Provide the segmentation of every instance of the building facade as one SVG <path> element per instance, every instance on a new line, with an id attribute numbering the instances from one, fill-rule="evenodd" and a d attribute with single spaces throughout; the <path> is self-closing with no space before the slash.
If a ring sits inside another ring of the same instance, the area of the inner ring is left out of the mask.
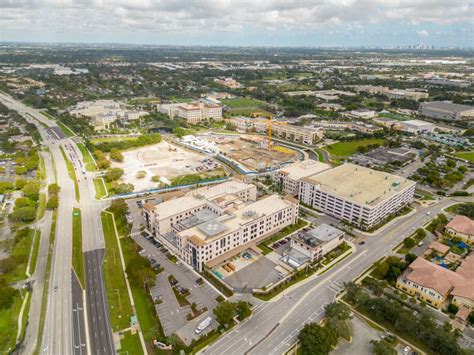
<path id="1" fill-rule="evenodd" d="M 287 226 L 296 223 L 298 216 L 298 202 L 290 197 L 284 198 L 274 195 L 258 200 L 256 186 L 235 180 L 232 180 L 218 185 L 202 188 L 189 192 L 183 197 L 161 203 L 155 206 L 145 204 L 143 210 L 146 229 L 162 242 L 182 259 L 198 271 L 203 271 L 205 264 L 220 256 L 240 252 L 249 245 L 260 241 Z"/>
<path id="2" fill-rule="evenodd" d="M 437 119 L 452 120 L 468 120 L 474 118 L 474 107 L 465 105 L 456 104 L 446 101 L 438 101 L 436 102 L 425 102 L 420 104 L 419 109 L 419 114 L 424 116 L 433 118 Z"/>
<path id="3" fill-rule="evenodd" d="M 347 163 L 313 176 L 302 178 L 300 186 L 299 198 L 302 202 L 337 218 L 358 226 L 363 229 L 370 229 L 381 223 L 388 217 L 406 206 L 413 200 L 416 183 L 401 177 L 352 164 Z"/>

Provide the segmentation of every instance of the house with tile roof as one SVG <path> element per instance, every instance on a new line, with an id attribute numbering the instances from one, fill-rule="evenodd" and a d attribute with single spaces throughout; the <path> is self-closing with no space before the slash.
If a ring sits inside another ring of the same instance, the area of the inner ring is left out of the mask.
<path id="1" fill-rule="evenodd" d="M 461 215 L 457 215 L 446 225 L 445 229 L 448 234 L 459 238 L 468 243 L 473 244 L 474 242 L 474 221 L 468 217 Z"/>

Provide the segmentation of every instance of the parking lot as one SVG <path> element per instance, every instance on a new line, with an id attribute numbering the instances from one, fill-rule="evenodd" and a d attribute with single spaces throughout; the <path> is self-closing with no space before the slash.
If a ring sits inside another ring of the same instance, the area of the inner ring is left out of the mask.
<path id="1" fill-rule="evenodd" d="M 182 341 L 189 343 L 194 339 L 202 335 L 197 335 L 194 331 L 200 320 L 210 315 L 212 316 L 212 311 L 217 304 L 216 298 L 220 295 L 216 290 L 205 281 L 197 282 L 200 276 L 183 264 L 178 262 L 177 264 L 171 262 L 159 248 L 146 239 L 141 234 L 137 234 L 132 237 L 144 250 L 143 254 L 155 260 L 164 270 L 157 277 L 155 287 L 151 289 L 152 297 L 162 301 L 156 305 L 156 308 L 166 336 L 176 333 Z M 191 321 L 186 320 L 187 315 L 192 312 L 190 306 L 180 307 L 172 288 L 167 278 L 171 275 L 176 279 L 177 283 L 176 287 L 180 287 L 189 290 L 190 294 L 186 298 L 190 305 L 194 303 L 199 311 L 207 307 L 207 311 Z M 203 333 L 210 331 L 218 325 L 214 320 L 211 324 Z"/>

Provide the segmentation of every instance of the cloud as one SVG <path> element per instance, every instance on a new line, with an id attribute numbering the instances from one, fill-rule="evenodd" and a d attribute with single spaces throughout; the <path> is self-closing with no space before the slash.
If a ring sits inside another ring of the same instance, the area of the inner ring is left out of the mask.
<path id="1" fill-rule="evenodd" d="M 400 26 L 420 24 L 445 25 L 460 23 L 470 23 L 474 17 L 474 4 L 470 0 L 287 0 L 89 0 L 0 0 L 0 39 L 2 30 L 9 33 L 25 30 L 25 22 L 32 32 L 53 31 L 64 33 L 70 31 L 94 34 L 98 31 L 128 32 L 132 29 L 137 32 L 176 33 L 238 33 L 246 30 L 271 32 L 286 31 L 322 31 L 363 29 L 366 25 L 377 24 L 395 23 Z M 417 33 L 423 37 L 427 31 L 422 30 Z"/>
<path id="2" fill-rule="evenodd" d="M 417 34 L 422 37 L 427 37 L 429 36 L 429 32 L 426 30 L 425 29 L 417 31 Z"/>

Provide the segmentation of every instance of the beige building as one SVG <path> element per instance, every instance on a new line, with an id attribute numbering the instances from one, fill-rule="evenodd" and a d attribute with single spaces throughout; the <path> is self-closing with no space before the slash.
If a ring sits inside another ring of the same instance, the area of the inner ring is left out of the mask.
<path id="1" fill-rule="evenodd" d="M 222 106 L 218 104 L 202 101 L 197 102 L 187 103 L 169 104 L 165 104 L 159 105 L 159 111 L 163 113 L 168 114 L 171 118 L 178 117 L 186 119 L 187 122 L 193 124 L 197 124 L 203 121 L 213 119 L 217 121 L 222 120 Z"/>
<path id="2" fill-rule="evenodd" d="M 445 229 L 447 234 L 454 236 L 461 239 L 465 242 L 472 244 L 474 241 L 474 221 L 468 217 L 461 215 L 457 215 L 446 225 Z"/>
<path id="3" fill-rule="evenodd" d="M 474 118 L 474 107 L 472 106 L 456 104 L 448 101 L 438 101 L 434 102 L 425 102 L 420 104 L 419 109 L 419 114 L 425 116 L 437 119 L 454 120 L 469 120 Z"/>
<path id="4" fill-rule="evenodd" d="M 291 236 L 290 247 L 300 253 L 307 257 L 312 261 L 321 258 L 344 242 L 344 238 L 345 232 L 326 224 L 322 224 L 312 229 L 308 228 Z"/>
<path id="5" fill-rule="evenodd" d="M 204 265 L 219 257 L 231 256 L 242 251 L 287 226 L 296 223 L 298 216 L 298 203 L 293 199 L 272 195 L 259 200 L 256 199 L 256 186 L 232 180 L 221 184 L 195 190 L 180 198 L 161 203 L 155 206 L 145 205 L 143 211 L 146 223 L 146 228 L 191 266 L 199 271 L 203 271 Z"/>
<path id="6" fill-rule="evenodd" d="M 437 308 L 443 307 L 446 303 L 451 301 L 460 307 L 465 307 L 472 311 L 474 307 L 474 256 L 467 256 L 462 262 L 460 266 L 454 271 L 448 269 L 433 263 L 419 256 L 398 279 L 396 287 L 424 301 Z"/>
<path id="7" fill-rule="evenodd" d="M 356 92 L 366 92 L 370 94 L 377 94 L 386 96 L 391 99 L 404 99 L 418 101 L 422 99 L 426 99 L 429 97 L 429 93 L 412 90 L 390 89 L 391 88 L 381 86 L 365 85 L 360 85 L 355 87 Z"/>
<path id="8" fill-rule="evenodd" d="M 314 160 L 308 159 L 309 160 L 299 161 L 286 166 L 272 173 L 272 180 L 281 187 L 281 191 L 286 194 L 293 196 L 298 196 L 300 188 L 301 180 L 302 178 L 314 175 L 332 168 L 331 165 Z"/>
<path id="9" fill-rule="evenodd" d="M 271 125 L 272 135 L 279 138 L 286 140 L 304 144 L 307 145 L 311 145 L 319 141 L 323 136 L 323 130 L 318 127 L 307 127 L 290 125 L 283 123 L 260 118 L 237 117 L 237 118 L 226 119 L 227 122 L 235 126 L 238 130 L 243 131 L 255 130 L 256 132 L 267 133 L 270 125 Z"/>
<path id="10" fill-rule="evenodd" d="M 405 178 L 352 164 L 347 163 L 329 170 L 301 179 L 299 198 L 304 203 L 335 217 L 356 225 L 363 229 L 369 229 L 384 221 L 389 216 L 410 203 L 413 199 L 416 183 Z"/>

